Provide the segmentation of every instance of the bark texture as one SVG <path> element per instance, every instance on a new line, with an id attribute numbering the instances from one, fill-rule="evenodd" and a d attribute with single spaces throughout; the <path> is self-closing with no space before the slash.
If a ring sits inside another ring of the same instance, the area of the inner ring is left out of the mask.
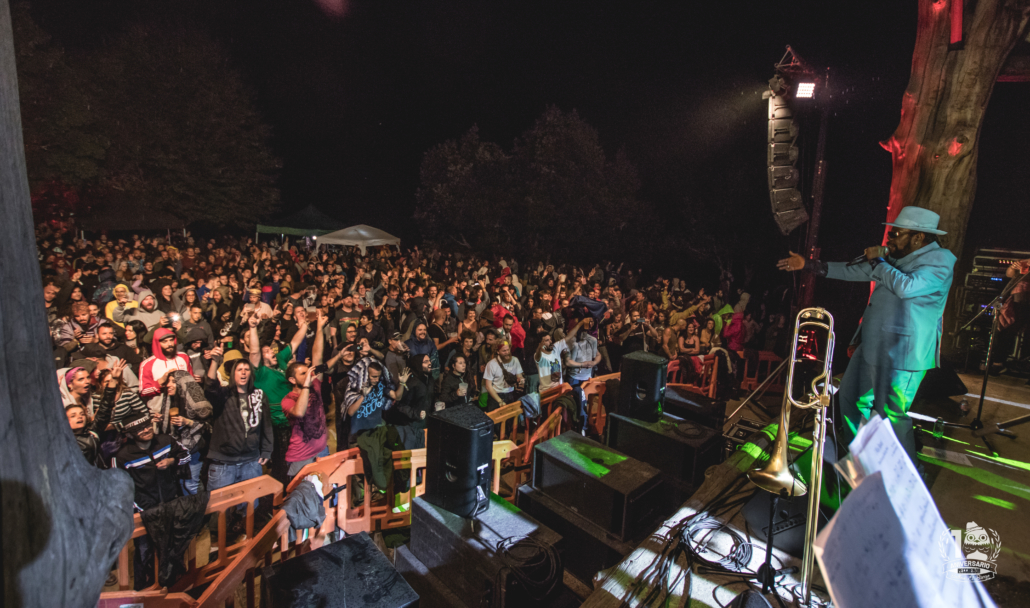
<path id="1" fill-rule="evenodd" d="M 961 257 L 967 222 L 975 194 L 978 140 L 986 107 L 1002 67 L 1016 43 L 1026 35 L 1030 11 L 1030 0 L 964 0 L 964 48 L 950 51 L 950 3 L 963 0 L 918 0 L 918 29 L 912 63 L 911 77 L 903 98 L 900 124 L 892 137 L 880 144 L 892 154 L 893 170 L 887 221 L 893 221 L 904 206 L 913 205 L 929 208 L 941 215 L 941 229 L 949 233 L 942 240 L 944 245 Z"/>
<path id="2" fill-rule="evenodd" d="M 0 220 L 0 463 L 0 521 L 3 573 L 0 590 L 5 608 L 95 607 L 109 570 L 132 530 L 133 483 L 124 471 L 101 471 L 89 465 L 77 446 L 65 417 L 50 355 L 26 170 L 25 166 L 10 15 L 8 0 L 0 0 Z"/>

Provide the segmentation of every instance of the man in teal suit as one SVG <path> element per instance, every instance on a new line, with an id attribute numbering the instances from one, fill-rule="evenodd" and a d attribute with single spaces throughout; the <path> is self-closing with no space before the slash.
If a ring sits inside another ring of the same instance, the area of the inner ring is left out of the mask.
<path id="1" fill-rule="evenodd" d="M 828 278 L 852 281 L 874 281 L 875 286 L 852 344 L 855 349 L 842 381 L 838 397 L 845 424 L 845 440 L 850 443 L 862 420 L 874 412 L 890 420 L 902 445 L 915 463 L 915 444 L 912 423 L 907 413 L 926 371 L 938 366 L 943 325 L 942 317 L 952 280 L 956 257 L 937 243 L 937 237 L 946 233 L 937 229 L 940 215 L 920 207 L 904 207 L 894 222 L 885 224 L 892 227 L 886 248 L 874 247 L 866 249 L 865 260 L 858 264 L 806 260 L 796 253 L 778 262 L 778 268 L 791 271 L 806 269 Z"/>

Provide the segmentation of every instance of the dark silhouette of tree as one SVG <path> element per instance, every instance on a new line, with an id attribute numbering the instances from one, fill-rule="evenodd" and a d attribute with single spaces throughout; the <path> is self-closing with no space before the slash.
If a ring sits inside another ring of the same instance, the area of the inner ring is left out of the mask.
<path id="1" fill-rule="evenodd" d="M 608 248 L 619 249 L 621 254 L 647 256 L 650 244 L 643 239 L 656 227 L 651 206 L 638 199 L 639 181 L 635 169 L 623 153 L 607 159 L 596 131 L 573 111 L 567 113 L 550 106 L 529 130 L 515 141 L 510 155 L 496 144 L 481 141 L 475 126 L 459 140 L 449 140 L 426 153 L 421 170 L 421 184 L 417 194 L 416 219 L 420 221 L 424 238 L 439 242 L 459 242 L 477 250 L 552 255 L 571 260 L 590 260 Z"/>
<path id="2" fill-rule="evenodd" d="M 105 44 L 73 56 L 65 53 L 31 20 L 27 8 L 20 4 L 15 11 L 19 71 L 24 93 L 25 131 L 30 182 L 34 188 L 56 181 L 95 193 L 94 209 L 119 198 L 144 208 L 162 209 L 188 221 L 199 221 L 222 225 L 250 225 L 277 210 L 280 198 L 274 183 L 280 164 L 269 148 L 270 128 L 263 123 L 252 96 L 223 49 L 198 27 L 156 19 L 134 25 Z"/>

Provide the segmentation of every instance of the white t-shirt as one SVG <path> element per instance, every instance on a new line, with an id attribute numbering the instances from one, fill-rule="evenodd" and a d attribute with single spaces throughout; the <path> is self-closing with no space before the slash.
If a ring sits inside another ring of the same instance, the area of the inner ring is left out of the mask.
<path id="1" fill-rule="evenodd" d="M 550 352 L 540 351 L 540 361 L 537 362 L 537 368 L 540 372 L 540 391 L 547 391 L 552 385 L 561 383 L 561 352 L 556 348 L 552 348 Z M 551 382 L 551 374 L 558 371 L 558 382 Z M 564 344 L 564 340 L 560 343 Z"/>
<path id="2" fill-rule="evenodd" d="M 539 389 L 542 391 L 548 389 L 554 384 L 559 384 L 562 382 L 561 377 L 562 368 L 561 357 L 563 351 L 567 348 L 564 339 L 553 345 L 551 353 L 547 353 L 542 350 L 540 352 L 540 359 L 537 363 L 539 378 Z M 556 382 L 552 382 L 551 375 L 554 371 L 559 373 L 559 380 Z"/>
<path id="3" fill-rule="evenodd" d="M 502 394 L 513 392 L 515 387 L 510 385 L 505 382 L 499 359 L 495 357 L 488 362 L 485 368 L 483 376 L 484 381 L 492 383 L 496 392 Z M 510 361 L 504 365 L 504 370 L 511 374 L 516 375 L 523 373 L 523 370 L 519 361 L 516 357 L 512 357 Z"/>

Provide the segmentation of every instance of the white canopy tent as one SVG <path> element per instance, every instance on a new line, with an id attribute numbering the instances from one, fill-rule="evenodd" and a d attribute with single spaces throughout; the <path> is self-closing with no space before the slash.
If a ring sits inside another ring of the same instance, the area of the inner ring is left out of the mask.
<path id="1" fill-rule="evenodd" d="M 367 247 L 376 246 L 395 246 L 400 250 L 400 239 L 384 231 L 367 225 L 362 224 L 346 228 L 317 237 L 317 243 L 316 248 L 322 245 L 346 245 L 359 247 L 361 254 L 365 255 Z"/>

